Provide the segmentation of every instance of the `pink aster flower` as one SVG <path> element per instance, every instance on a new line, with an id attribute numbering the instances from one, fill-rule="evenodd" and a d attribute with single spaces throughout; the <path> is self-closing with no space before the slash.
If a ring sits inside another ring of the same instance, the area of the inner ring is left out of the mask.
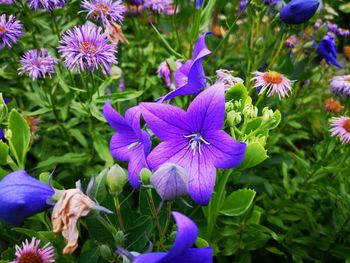
<path id="1" fill-rule="evenodd" d="M 30 7 L 35 9 L 36 10 L 40 9 L 41 8 L 46 11 L 52 11 L 57 8 L 64 8 L 65 6 L 65 0 L 29 0 L 29 3 Z"/>
<path id="2" fill-rule="evenodd" d="M 340 95 L 342 95 L 346 97 L 350 95 L 350 75 L 344 75 L 342 76 L 337 76 L 332 78 L 330 84 L 331 91 L 335 94 Z"/>
<path id="3" fill-rule="evenodd" d="M 346 116 L 341 116 L 343 117 L 335 117 L 331 118 L 330 123 L 330 127 L 331 125 L 330 131 L 333 137 L 334 136 L 339 137 L 342 142 L 345 143 L 350 143 L 350 118 Z"/>
<path id="4" fill-rule="evenodd" d="M 17 20 L 14 19 L 16 18 L 12 15 L 9 16 L 8 20 L 6 19 L 6 15 L 2 14 L 0 18 L 0 49 L 4 48 L 6 46 L 10 48 L 12 47 L 12 44 L 16 44 L 17 43 L 19 38 L 23 35 L 23 25 Z"/>
<path id="5" fill-rule="evenodd" d="M 27 239 L 26 241 L 22 243 L 22 247 L 20 247 L 16 245 L 16 259 L 10 263 L 18 263 L 33 262 L 48 263 L 55 262 L 55 252 L 53 246 L 49 243 L 47 243 L 44 247 L 40 248 L 39 249 L 40 240 L 38 240 L 33 237 L 30 243 Z"/>
<path id="6" fill-rule="evenodd" d="M 255 85 L 254 87 L 258 89 L 259 95 L 263 94 L 267 89 L 267 96 L 270 97 L 277 94 L 279 98 L 279 99 L 284 98 L 284 97 L 289 95 L 288 93 L 290 92 L 292 88 L 290 84 L 291 81 L 283 75 L 279 73 L 274 71 L 264 72 L 260 72 L 256 71 L 253 80 L 255 80 Z"/>
<path id="7" fill-rule="evenodd" d="M 149 9 L 155 12 L 159 13 L 163 13 L 167 15 L 169 15 L 172 13 L 169 13 L 169 9 L 171 9 L 171 4 L 172 6 L 173 2 L 172 0 L 149 0 L 145 2 L 144 7 L 145 9 Z"/>
<path id="8" fill-rule="evenodd" d="M 87 16 L 100 21 L 105 25 L 110 25 L 111 22 L 117 22 L 121 23 L 123 20 L 126 9 L 122 3 L 122 1 L 120 0 L 113 1 L 113 0 L 86 0 L 81 3 L 81 5 L 85 10 L 81 11 L 84 12 L 88 12 Z"/>

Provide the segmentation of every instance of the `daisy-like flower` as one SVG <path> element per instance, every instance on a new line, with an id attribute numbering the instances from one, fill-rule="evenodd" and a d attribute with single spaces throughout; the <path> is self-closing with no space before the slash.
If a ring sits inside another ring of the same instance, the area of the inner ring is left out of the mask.
<path id="1" fill-rule="evenodd" d="M 341 116 L 343 117 L 335 117 L 331 118 L 330 123 L 331 128 L 330 131 L 333 137 L 334 136 L 339 137 L 342 142 L 345 143 L 350 143 L 350 118 L 346 116 Z"/>
<path id="2" fill-rule="evenodd" d="M 48 263 L 55 262 L 55 252 L 53 246 L 49 243 L 47 243 L 44 247 L 40 248 L 39 246 L 40 242 L 40 240 L 38 240 L 33 237 L 30 243 L 27 239 L 26 241 L 22 243 L 22 247 L 16 245 L 16 259 L 10 263 Z"/>
<path id="3" fill-rule="evenodd" d="M 34 80 L 39 78 L 43 78 L 47 75 L 51 76 L 55 71 L 55 65 L 57 64 L 58 60 L 52 57 L 50 52 L 43 48 L 39 51 L 35 49 L 30 50 L 25 53 L 20 60 L 21 65 L 22 65 L 19 69 L 19 74 L 21 75 L 26 74 Z"/>
<path id="4" fill-rule="evenodd" d="M 40 9 L 41 8 L 45 10 L 46 11 L 52 11 L 56 8 L 64 8 L 65 6 L 65 0 L 30 0 L 29 3 L 30 7 L 35 9 L 36 10 Z"/>
<path id="5" fill-rule="evenodd" d="M 122 1 L 120 0 L 113 1 L 113 0 L 86 0 L 81 3 L 81 5 L 85 10 L 81 11 L 84 12 L 88 12 L 87 16 L 100 21 L 105 25 L 110 25 L 111 22 L 117 22 L 121 23 L 123 20 L 126 9 L 122 3 Z"/>
<path id="6" fill-rule="evenodd" d="M 0 0 L 0 4 L 12 4 L 15 2 L 12 0 Z"/>
<path id="7" fill-rule="evenodd" d="M 10 48 L 12 47 L 12 44 L 16 44 L 17 43 L 19 38 L 23 33 L 23 25 L 17 20 L 14 19 L 16 18 L 12 15 L 10 15 L 7 21 L 6 16 L 4 13 L 0 18 L 0 49 L 4 48 L 6 46 Z"/>
<path id="8" fill-rule="evenodd" d="M 101 32 L 101 28 L 89 23 L 86 24 L 74 27 L 73 30 L 69 30 L 63 35 L 63 39 L 58 43 L 62 44 L 58 48 L 66 65 L 69 70 L 75 69 L 81 72 L 87 70 L 94 72 L 97 68 L 102 68 L 102 72 L 106 74 L 110 71 L 110 67 L 114 64 L 118 64 L 115 57 L 116 49 L 116 45 L 108 43 L 107 35 Z"/>
<path id="9" fill-rule="evenodd" d="M 337 76 L 331 79 L 330 86 L 331 90 L 334 94 L 348 96 L 350 95 L 350 75 L 344 75 L 342 76 Z"/>
<path id="10" fill-rule="evenodd" d="M 259 95 L 263 94 L 267 89 L 267 96 L 269 97 L 277 94 L 279 98 L 279 99 L 283 98 L 288 95 L 292 88 L 290 82 L 291 84 L 291 81 L 283 75 L 279 73 L 274 71 L 264 72 L 257 72 L 259 71 L 255 72 L 255 77 L 252 79 L 256 82 L 254 87 L 258 89 Z"/>
<path id="11" fill-rule="evenodd" d="M 173 3 L 173 1 L 171 0 L 149 0 L 145 2 L 144 7 L 144 8 L 149 9 L 155 12 L 160 13 L 169 14 L 168 12 L 171 7 L 171 6 Z"/>

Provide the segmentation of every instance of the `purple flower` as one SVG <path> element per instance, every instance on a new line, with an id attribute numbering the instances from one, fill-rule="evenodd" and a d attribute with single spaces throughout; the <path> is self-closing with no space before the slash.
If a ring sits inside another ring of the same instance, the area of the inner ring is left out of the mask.
<path id="1" fill-rule="evenodd" d="M 150 128 L 158 137 L 164 141 L 157 146 L 150 154 L 147 159 L 148 163 L 152 169 L 156 170 L 164 163 L 168 162 L 177 164 L 186 169 L 189 179 L 189 193 L 193 200 L 199 204 L 204 205 L 208 204 L 214 187 L 216 175 L 216 168 L 223 169 L 229 169 L 239 165 L 242 161 L 244 156 L 246 145 L 245 143 L 239 143 L 226 133 L 221 130 L 224 123 L 225 109 L 225 91 L 223 83 L 219 83 L 212 86 L 198 95 L 190 105 L 187 112 L 174 106 L 157 103 L 141 103 L 140 107 L 144 118 L 147 124 Z"/>
<path id="2" fill-rule="evenodd" d="M 16 21 L 14 15 L 10 15 L 8 20 L 6 20 L 6 15 L 2 14 L 0 18 L 0 49 L 4 48 L 6 46 L 10 48 L 11 48 L 13 43 L 16 44 L 18 41 L 19 37 L 23 35 L 23 26 L 17 19 Z"/>
<path id="3" fill-rule="evenodd" d="M 14 2 L 14 0 L 0 0 L 0 4 L 13 4 Z"/>
<path id="4" fill-rule="evenodd" d="M 4 97 L 3 100 L 6 105 L 10 102 L 11 99 L 6 97 Z"/>
<path id="5" fill-rule="evenodd" d="M 22 247 L 16 245 L 16 259 L 10 263 L 18 263 L 29 262 L 36 263 L 34 262 L 46 263 L 50 263 L 55 262 L 55 252 L 54 248 L 50 243 L 46 243 L 41 249 L 39 245 L 41 241 L 33 237 L 30 243 L 27 239 L 26 241 L 22 243 Z"/>
<path id="6" fill-rule="evenodd" d="M 212 52 L 206 47 L 205 42 L 205 38 L 208 33 L 205 34 L 201 35 L 195 44 L 194 49 L 193 55 L 192 59 L 187 61 L 175 72 L 174 77 L 178 88 L 171 92 L 166 95 L 161 101 L 165 101 L 174 98 L 178 96 L 198 94 L 202 88 L 206 87 L 206 79 L 205 74 L 202 63 L 203 58 Z"/>
<path id="7" fill-rule="evenodd" d="M 27 174 L 27 172 L 23 170 L 19 170 L 9 174 L 0 181 L 0 219 L 8 223 L 17 225 L 22 223 L 26 218 L 48 209 L 50 207 L 47 203 L 47 200 L 54 194 L 54 190 L 47 184 L 43 183 Z"/>
<path id="8" fill-rule="evenodd" d="M 55 73 L 55 66 L 59 60 L 52 57 L 50 52 L 43 48 L 39 51 L 35 49 L 30 50 L 25 53 L 20 60 L 21 65 L 22 65 L 19 69 L 19 74 L 21 75 L 26 74 L 34 80 L 40 78 L 45 78 L 46 75 L 49 75 L 51 78 L 51 74 Z"/>
<path id="9" fill-rule="evenodd" d="M 330 127 L 331 125 L 330 131 L 332 135 L 338 137 L 341 141 L 343 143 L 350 143 L 350 118 L 346 116 L 342 116 L 340 117 L 334 117 L 330 119 Z"/>
<path id="10" fill-rule="evenodd" d="M 52 11 L 56 8 L 64 8 L 65 6 L 65 0 L 29 0 L 29 3 L 30 7 L 36 9 L 34 10 L 38 10 L 40 8 L 44 9 L 46 11 Z"/>
<path id="11" fill-rule="evenodd" d="M 69 70 L 76 69 L 80 72 L 87 70 L 93 72 L 100 67 L 102 68 L 102 72 L 106 74 L 110 71 L 110 67 L 114 64 L 118 64 L 115 57 L 116 49 L 115 44 L 109 44 L 107 36 L 103 33 L 101 33 L 101 28 L 89 23 L 83 25 L 74 27 L 73 30 L 68 30 L 66 34 L 63 35 L 63 39 L 59 42 L 61 45 L 58 49 L 64 59 L 66 65 Z"/>
<path id="12" fill-rule="evenodd" d="M 110 23 L 119 22 L 120 24 L 123 20 L 126 9 L 120 0 L 112 1 L 114 0 L 92 0 L 90 1 L 86 0 L 81 3 L 82 7 L 87 9 L 81 12 L 88 12 L 87 16 L 89 16 L 96 20 L 102 21 L 101 22 L 105 25 L 110 25 Z"/>
<path id="13" fill-rule="evenodd" d="M 159 13 L 163 13 L 167 14 L 168 10 L 169 12 L 169 6 L 170 8 L 173 3 L 173 0 L 147 0 L 146 2 L 145 0 L 144 7 L 146 9 L 150 9 L 155 12 Z"/>
<path id="14" fill-rule="evenodd" d="M 246 8 L 247 4 L 247 0 L 241 0 L 240 3 L 238 11 L 238 13 L 240 13 Z"/>
<path id="15" fill-rule="evenodd" d="M 345 38 L 350 36 L 350 31 L 347 29 L 342 28 L 338 28 L 337 33 L 339 36 Z"/>
<path id="16" fill-rule="evenodd" d="M 263 0 L 263 4 L 268 5 L 274 5 L 278 3 L 280 1 L 278 0 Z"/>
<path id="17" fill-rule="evenodd" d="M 334 38 L 332 36 L 326 35 L 318 45 L 316 52 L 322 57 L 324 58 L 328 65 L 334 65 L 340 68 L 343 66 L 337 61 L 337 55 L 336 46 L 334 42 Z"/>
<path id="18" fill-rule="evenodd" d="M 163 78 L 167 86 L 170 88 L 172 87 L 172 75 L 171 70 L 166 60 L 165 59 L 158 67 L 157 72 L 159 76 L 159 77 Z"/>
<path id="19" fill-rule="evenodd" d="M 1 142 L 4 138 L 4 133 L 2 128 L 0 128 L 0 140 Z"/>
<path id="20" fill-rule="evenodd" d="M 203 1 L 204 0 L 197 0 L 196 3 L 196 9 L 200 9 L 202 7 Z"/>
<path id="21" fill-rule="evenodd" d="M 124 78 L 122 78 L 119 83 L 119 91 L 122 91 L 120 92 L 125 91 L 125 82 Z"/>
<path id="22" fill-rule="evenodd" d="M 320 3 L 319 0 L 291 0 L 286 6 L 285 5 L 281 11 L 281 20 L 286 23 L 289 24 L 298 24 L 303 23 L 309 20 L 316 12 Z"/>
<path id="23" fill-rule="evenodd" d="M 130 0 L 128 1 L 130 5 L 134 5 L 139 6 L 144 4 L 145 0 Z"/>
<path id="24" fill-rule="evenodd" d="M 160 252 L 146 253 L 136 257 L 133 256 L 128 252 L 123 249 L 119 248 L 115 253 L 122 254 L 128 256 L 133 263 L 162 263 L 160 262 L 169 263 L 185 262 L 198 263 L 213 263 L 213 252 L 212 247 L 200 248 L 192 248 L 197 238 L 199 232 L 197 227 L 191 219 L 184 215 L 178 212 L 173 211 L 172 214 L 176 222 L 177 226 L 177 234 L 175 242 L 170 251 L 166 252 Z"/>
<path id="25" fill-rule="evenodd" d="M 141 130 L 140 125 L 140 117 L 141 113 L 139 107 L 134 107 L 127 110 L 124 118 L 117 112 L 112 107 L 108 101 L 104 104 L 103 115 L 111 126 L 113 128 L 117 131 L 112 137 L 110 143 L 110 150 L 113 157 L 118 160 L 123 161 L 129 161 L 128 168 L 128 173 L 131 186 L 137 189 L 140 187 L 141 182 L 139 174 L 142 168 L 148 167 L 146 157 L 150 150 L 151 145 L 150 136 L 146 132 Z"/>

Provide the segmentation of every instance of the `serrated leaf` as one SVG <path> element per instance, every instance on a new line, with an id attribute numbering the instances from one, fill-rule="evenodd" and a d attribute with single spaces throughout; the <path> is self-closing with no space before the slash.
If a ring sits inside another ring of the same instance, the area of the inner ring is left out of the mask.
<path id="1" fill-rule="evenodd" d="M 230 194 L 226 199 L 220 212 L 221 214 L 229 216 L 238 216 L 244 214 L 248 209 L 251 205 L 255 196 L 256 192 L 254 190 L 250 189 L 239 189 Z"/>

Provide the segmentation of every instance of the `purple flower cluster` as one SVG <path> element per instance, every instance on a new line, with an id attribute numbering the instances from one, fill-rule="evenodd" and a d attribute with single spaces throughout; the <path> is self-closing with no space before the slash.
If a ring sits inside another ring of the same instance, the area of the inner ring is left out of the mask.
<path id="1" fill-rule="evenodd" d="M 146 0 L 143 7 L 146 9 L 149 9 L 157 13 L 163 13 L 167 15 L 171 15 L 171 12 L 169 12 L 172 8 L 173 0 Z"/>
<path id="2" fill-rule="evenodd" d="M 65 6 L 65 0 L 29 0 L 29 3 L 30 7 L 35 9 L 36 10 L 40 9 L 41 8 L 45 10 L 46 11 L 52 11 L 56 8 L 64 8 Z"/>
<path id="3" fill-rule="evenodd" d="M 110 71 L 110 67 L 118 62 L 115 57 L 116 49 L 115 44 L 108 43 L 108 39 L 105 33 L 101 33 L 101 28 L 89 23 L 86 24 L 74 27 L 73 30 L 69 30 L 63 35 L 63 39 L 58 43 L 62 44 L 58 48 L 66 65 L 69 70 L 75 69 L 81 72 L 87 70 L 93 73 L 97 68 L 102 68 L 102 72 L 106 74 Z"/>
<path id="4" fill-rule="evenodd" d="M 14 0 L 0 0 L 0 4 L 13 4 L 14 2 Z"/>
<path id="5" fill-rule="evenodd" d="M 4 13 L 0 18 L 0 49 L 4 48 L 6 46 L 10 48 L 12 47 L 12 44 L 16 44 L 17 43 L 19 38 L 23 35 L 23 25 L 17 20 L 14 19 L 16 18 L 12 15 L 10 15 L 7 21 L 6 16 Z"/>
<path id="6" fill-rule="evenodd" d="M 43 48 L 39 51 L 35 49 L 30 50 L 25 53 L 20 60 L 21 66 L 19 69 L 19 74 L 24 75 L 22 74 L 26 74 L 34 80 L 39 78 L 43 78 L 47 75 L 51 76 L 55 71 L 55 66 L 59 60 L 52 57 L 50 52 Z"/>

